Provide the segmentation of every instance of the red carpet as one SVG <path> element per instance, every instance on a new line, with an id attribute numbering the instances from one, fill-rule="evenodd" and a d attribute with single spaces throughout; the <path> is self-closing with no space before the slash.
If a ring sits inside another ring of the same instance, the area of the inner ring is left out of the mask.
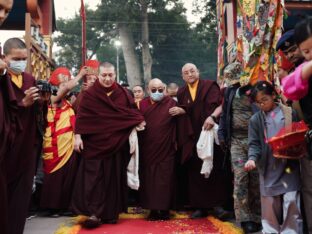
<path id="1" fill-rule="evenodd" d="M 171 212 L 172 218 L 168 221 L 148 221 L 145 219 L 148 214 L 145 210 L 133 208 L 129 208 L 128 213 L 120 214 L 118 224 L 105 224 L 96 229 L 90 230 L 83 229 L 79 223 L 87 217 L 83 216 L 78 216 L 70 219 L 63 224 L 56 230 L 54 234 L 243 234 L 242 230 L 231 223 L 227 222 L 223 222 L 211 216 L 201 219 L 193 220 L 188 218 L 190 214 L 183 212 L 178 213 L 176 212 Z"/>
<path id="2" fill-rule="evenodd" d="M 193 220 L 187 219 L 178 219 L 167 221 L 147 221 L 143 219 L 123 219 L 119 220 L 117 224 L 113 225 L 106 224 L 96 229 L 92 230 L 81 229 L 78 234 L 179 234 L 216 234 L 220 233 L 218 230 L 208 219 L 204 218 L 204 219 Z"/>

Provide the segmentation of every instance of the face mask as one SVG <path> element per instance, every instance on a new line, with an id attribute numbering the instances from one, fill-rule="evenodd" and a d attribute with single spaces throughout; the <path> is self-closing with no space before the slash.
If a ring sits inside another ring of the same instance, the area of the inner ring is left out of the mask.
<path id="1" fill-rule="evenodd" d="M 151 93 L 150 96 L 152 100 L 156 102 L 162 100 L 164 96 L 164 93 L 161 93 L 157 91 L 155 93 Z"/>
<path id="2" fill-rule="evenodd" d="M 22 60 L 18 61 L 11 60 L 9 63 L 9 67 L 14 73 L 19 74 L 25 71 L 26 70 L 27 62 L 26 60 Z"/>

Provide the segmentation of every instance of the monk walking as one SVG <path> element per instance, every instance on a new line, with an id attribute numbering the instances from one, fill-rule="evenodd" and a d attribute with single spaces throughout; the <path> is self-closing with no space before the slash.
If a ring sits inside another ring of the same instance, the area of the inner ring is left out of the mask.
<path id="1" fill-rule="evenodd" d="M 164 220 L 169 219 L 169 210 L 172 206 L 174 187 L 174 181 L 175 173 L 174 169 L 176 149 L 176 122 L 174 117 L 169 114 L 169 109 L 176 106 L 176 102 L 168 96 L 165 96 L 165 86 L 160 79 L 153 79 L 149 82 L 148 89 L 149 98 L 147 97 L 141 101 L 139 106 L 141 112 L 144 116 L 147 125 L 146 129 L 139 134 L 140 158 L 140 200 L 142 208 L 150 209 L 151 211 L 148 219 L 153 220 Z"/>
<path id="2" fill-rule="evenodd" d="M 26 218 L 32 190 L 33 179 L 35 172 L 36 161 L 39 149 L 39 136 L 37 127 L 36 110 L 36 106 L 34 102 L 39 99 L 38 89 L 35 86 L 35 78 L 29 74 L 25 72 L 27 61 L 27 51 L 25 43 L 21 40 L 17 38 L 10 38 L 4 43 L 3 50 L 5 55 L 4 60 L 8 66 L 6 82 L 8 82 L 9 102 L 9 112 L 11 121 L 14 121 L 10 125 L 10 133 L 15 135 L 10 147 L 5 154 L 4 165 L 6 173 L 7 192 L 8 204 L 8 234 L 22 234 Z"/>
<path id="3" fill-rule="evenodd" d="M 129 147 L 129 136 L 133 128 L 137 126 L 143 127 L 145 124 L 143 116 L 135 109 L 135 105 L 132 98 L 125 89 L 115 82 L 116 74 L 114 66 L 109 63 L 104 63 L 100 65 L 99 79 L 85 92 L 78 109 L 76 124 L 75 150 L 81 152 L 82 158 L 79 168 L 74 191 L 72 203 L 73 211 L 77 214 L 82 214 L 90 217 L 82 224 L 88 228 L 94 228 L 98 226 L 102 223 L 116 223 L 120 212 L 126 208 L 127 190 L 126 168 L 130 158 Z"/>
<path id="4" fill-rule="evenodd" d="M 175 115 L 182 115 L 178 124 L 178 130 L 179 144 L 182 154 L 182 163 L 186 164 L 188 181 L 187 180 L 189 201 L 191 206 L 197 209 L 190 218 L 198 218 L 207 216 L 207 209 L 222 205 L 227 201 L 228 197 L 226 174 L 222 171 L 222 167 L 224 160 L 224 156 L 220 148 L 215 145 L 214 148 L 213 169 L 208 179 L 200 173 L 202 165 L 202 160 L 197 156 L 196 145 L 202 130 L 208 130 L 212 128 L 216 122 L 221 112 L 219 107 L 221 103 L 221 96 L 220 89 L 217 83 L 213 81 L 200 79 L 197 67 L 189 62 L 182 67 L 182 76 L 186 84 L 178 90 L 178 106 L 170 109 L 170 114 Z"/>

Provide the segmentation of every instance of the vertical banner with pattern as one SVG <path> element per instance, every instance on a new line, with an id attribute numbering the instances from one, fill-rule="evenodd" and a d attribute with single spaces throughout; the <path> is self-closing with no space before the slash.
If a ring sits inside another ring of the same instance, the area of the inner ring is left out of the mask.
<path id="1" fill-rule="evenodd" d="M 281 31 L 283 20 L 283 1 L 279 0 L 256 1 L 244 0 L 238 0 L 238 4 L 237 25 L 241 25 L 241 30 L 238 29 L 239 35 L 237 35 L 238 59 L 243 63 L 244 69 L 244 73 L 241 79 L 241 84 L 245 84 L 249 83 L 253 84 L 260 80 L 267 80 L 271 81 L 274 80 L 274 68 L 276 52 L 275 48 L 277 41 L 281 35 Z"/>
<path id="2" fill-rule="evenodd" d="M 236 0 L 236 4 L 232 3 L 227 3 L 230 4 L 236 5 L 236 30 L 232 30 L 237 32 L 236 39 L 236 60 L 242 63 L 244 68 L 244 72 L 241 78 L 241 84 L 244 85 L 248 83 L 253 84 L 260 80 L 273 80 L 275 75 L 274 68 L 276 52 L 275 49 L 276 44 L 281 35 L 281 30 L 283 22 L 284 0 Z M 224 22 L 224 5 L 223 1 L 219 0 L 217 5 L 218 17 L 218 30 L 219 34 L 218 57 L 218 78 L 220 78 L 221 71 L 225 65 L 223 57 L 225 52 L 223 46 L 226 40 L 224 30 L 226 22 Z"/>

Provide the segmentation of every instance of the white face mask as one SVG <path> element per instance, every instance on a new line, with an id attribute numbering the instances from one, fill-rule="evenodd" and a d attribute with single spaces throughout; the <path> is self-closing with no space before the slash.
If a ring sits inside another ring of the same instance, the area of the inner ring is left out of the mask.
<path id="1" fill-rule="evenodd" d="M 11 70 L 16 74 L 20 74 L 26 70 L 27 65 L 27 61 L 25 60 L 20 60 L 18 61 L 12 60 L 9 62 L 9 66 L 10 70 Z"/>
<path id="2" fill-rule="evenodd" d="M 155 93 L 151 93 L 150 96 L 153 101 L 158 102 L 156 101 L 161 101 L 163 99 L 164 95 L 164 94 L 162 91 L 161 93 L 157 91 Z"/>

